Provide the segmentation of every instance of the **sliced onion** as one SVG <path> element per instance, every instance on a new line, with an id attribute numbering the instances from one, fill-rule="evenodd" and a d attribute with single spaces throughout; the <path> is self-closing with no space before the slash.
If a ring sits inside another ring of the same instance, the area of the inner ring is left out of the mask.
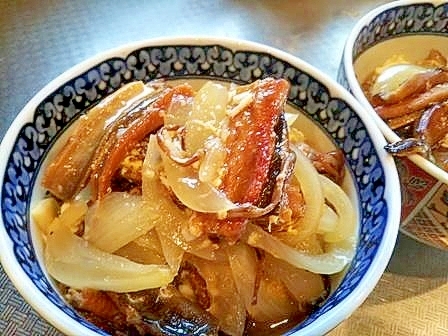
<path id="1" fill-rule="evenodd" d="M 185 251 L 174 243 L 173 241 L 166 236 L 158 232 L 156 227 L 156 231 L 160 241 L 164 257 L 166 261 L 170 267 L 173 273 L 177 274 L 180 268 L 183 258 Z"/>
<path id="2" fill-rule="evenodd" d="M 159 225 L 156 229 L 161 241 L 169 240 L 175 245 L 185 251 L 205 259 L 212 260 L 216 260 L 218 247 L 214 244 L 206 237 L 198 237 L 190 233 L 190 226 L 189 219 L 192 215 L 190 211 L 180 209 L 173 201 L 167 190 L 159 178 L 158 170 L 161 163 L 161 158 L 159 149 L 155 137 L 151 137 L 149 141 L 147 152 L 142 169 L 142 197 L 149 203 L 159 204 L 158 212 L 164 220 L 163 225 Z M 176 251 L 173 251 L 173 262 L 169 262 L 169 258 L 167 255 L 167 261 L 174 269 L 176 263 L 175 259 Z"/>
<path id="3" fill-rule="evenodd" d="M 193 98 L 184 96 L 176 95 L 174 99 L 172 99 L 171 103 L 164 115 L 164 125 L 169 126 L 179 126 L 184 125 L 191 115 L 192 109 Z"/>
<path id="4" fill-rule="evenodd" d="M 396 64 L 389 66 L 382 70 L 373 85 L 371 89 L 371 95 L 379 95 L 386 100 L 392 95 L 407 81 L 414 76 L 420 74 L 434 70 L 429 68 L 413 64 L 402 63 L 400 64 Z"/>
<path id="5" fill-rule="evenodd" d="M 83 221 L 84 217 L 88 210 L 88 205 L 87 207 L 86 201 L 80 200 L 75 200 L 68 202 L 64 203 L 61 207 L 61 213 L 58 218 L 65 226 L 70 228 L 72 232 L 76 233 L 80 230 L 80 225 Z"/>
<path id="6" fill-rule="evenodd" d="M 92 183 L 88 183 L 75 197 L 74 199 L 77 201 L 82 201 L 86 203 L 93 199 Z"/>
<path id="7" fill-rule="evenodd" d="M 214 186 L 220 185 L 220 181 L 221 173 L 223 168 L 227 153 L 223 144 L 221 140 L 217 137 L 213 137 L 206 140 L 204 144 L 205 154 L 200 165 L 198 172 L 198 177 L 201 182 L 208 183 Z"/>
<path id="8" fill-rule="evenodd" d="M 314 303 L 325 294 L 325 286 L 321 275 L 297 268 L 284 261 L 275 258 L 266 253 L 262 264 L 259 263 L 254 249 L 246 244 L 240 242 L 228 248 L 227 251 L 229 257 L 229 261 L 233 276 L 239 294 L 245 303 L 246 309 L 254 320 L 259 321 L 269 321 L 274 323 L 287 318 L 291 315 L 294 315 L 301 306 L 297 306 L 297 302 L 304 304 L 304 307 L 308 307 L 307 303 Z M 262 267 L 262 274 L 267 275 L 260 279 L 260 286 L 255 292 L 255 285 L 257 274 L 261 274 L 259 268 Z"/>
<path id="9" fill-rule="evenodd" d="M 107 252 L 113 252 L 149 231 L 155 226 L 165 222 L 165 218 L 160 212 L 160 208 L 158 203 L 148 202 L 138 195 L 133 195 L 123 192 L 113 192 L 106 195 L 102 200 L 98 201 L 90 207 L 85 219 L 85 229 L 84 238 L 100 249 Z"/>
<path id="10" fill-rule="evenodd" d="M 209 81 L 201 87 L 195 96 L 193 101 L 192 112 L 185 124 L 185 150 L 191 155 L 200 149 L 204 147 L 205 140 L 210 137 L 215 137 L 219 135 L 220 123 L 226 116 L 226 112 L 228 95 L 228 91 L 226 87 L 220 84 Z"/>
<path id="11" fill-rule="evenodd" d="M 242 298 L 247 310 L 249 309 L 254 302 L 256 278 L 257 276 L 257 264 L 258 262 L 255 249 L 242 242 L 240 242 L 227 248 L 227 253 L 230 266 L 235 284 L 239 294 Z"/>
<path id="12" fill-rule="evenodd" d="M 167 265 L 144 265 L 133 262 L 125 258 L 102 251 L 93 246 L 88 242 L 72 233 L 66 226 L 57 223 L 52 225 L 51 232 L 48 237 L 45 253 L 46 266 L 50 275 L 61 283 L 74 288 L 88 288 L 120 292 L 129 292 L 164 286 L 171 282 L 175 275 Z"/>
<path id="13" fill-rule="evenodd" d="M 318 229 L 318 233 L 322 234 L 327 232 L 331 232 L 335 231 L 338 223 L 339 218 L 336 212 L 330 207 L 326 204 L 324 206 L 324 210 L 320 219 Z"/>
<path id="14" fill-rule="evenodd" d="M 132 261 L 143 264 L 158 264 L 162 265 L 167 263 L 164 256 L 159 238 L 155 230 L 150 230 L 145 234 L 132 241 L 121 248 L 114 252 L 114 254 L 124 257 Z"/>
<path id="15" fill-rule="evenodd" d="M 157 136 L 153 134 L 149 137 L 146 154 L 144 160 L 142 167 L 142 192 L 143 196 L 148 192 L 150 192 L 144 182 L 148 180 L 148 178 L 153 178 L 157 172 L 162 162 L 161 160 L 160 149 L 157 143 Z M 153 187 L 150 184 L 149 188 Z"/>
<path id="16" fill-rule="evenodd" d="M 31 217 L 37 225 L 40 230 L 45 236 L 48 234 L 48 230 L 50 226 L 54 219 L 58 217 L 58 215 L 60 208 L 58 202 L 52 197 L 48 197 L 50 198 L 45 198 L 39 201 L 31 210 Z"/>
<path id="17" fill-rule="evenodd" d="M 197 172 L 191 167 L 181 167 L 167 157 L 166 155 L 162 154 L 162 158 L 167 181 L 172 190 L 178 199 L 187 207 L 195 211 L 207 213 L 224 213 L 237 207 L 235 204 L 228 199 L 224 192 L 219 190 L 209 183 L 200 181 Z"/>
<path id="18" fill-rule="evenodd" d="M 195 211 L 209 213 L 225 213 L 229 210 L 236 207 L 227 197 L 224 193 L 213 186 L 219 176 L 219 171 L 222 167 L 225 157 L 225 152 L 219 138 L 220 124 L 226 116 L 228 93 L 227 88 L 219 84 L 206 82 L 194 97 L 191 113 L 185 123 L 185 133 L 184 138 L 185 150 L 187 154 L 193 155 L 199 151 L 207 151 L 205 162 L 199 170 L 190 166 L 184 167 L 171 160 L 166 153 L 161 153 L 167 183 L 179 200 L 188 208 Z"/>
<path id="19" fill-rule="evenodd" d="M 249 223 L 246 232 L 246 240 L 249 245 L 262 249 L 269 253 L 275 257 L 283 260 L 298 268 L 304 269 L 319 274 L 335 274 L 343 270 L 349 264 L 353 257 L 355 242 L 351 240 L 343 241 L 336 244 L 331 244 L 325 253 L 316 255 L 312 255 L 301 252 L 290 246 L 282 242 L 259 227 Z"/>
<path id="20" fill-rule="evenodd" d="M 268 271 L 266 265 L 263 265 L 263 275 L 260 279 L 257 292 L 256 302 L 249 307 L 248 312 L 252 319 L 261 322 L 266 322 L 270 324 L 284 323 L 296 314 L 299 308 L 294 298 L 283 283 L 280 277 Z"/>
<path id="21" fill-rule="evenodd" d="M 264 262 L 266 272 L 282 281 L 296 300 L 300 303 L 314 303 L 325 296 L 326 292 L 326 287 L 322 275 L 307 271 L 307 270 L 297 268 L 290 264 L 282 260 L 275 258 L 271 254 L 266 254 Z"/>
<path id="22" fill-rule="evenodd" d="M 319 176 L 325 198 L 331 205 L 338 215 L 338 219 L 333 230 L 329 231 L 324 234 L 324 240 L 327 242 L 336 242 L 347 239 L 349 237 L 355 235 L 356 219 L 354 208 L 350 200 L 341 187 L 328 178 L 320 174 Z"/>
<path id="23" fill-rule="evenodd" d="M 208 292 L 210 296 L 210 306 L 208 311 L 218 319 L 220 327 L 225 334 L 238 336 L 243 335 L 245 327 L 246 313 L 246 309 L 243 301 L 236 288 L 230 267 L 227 262 L 211 262 L 196 258 L 192 258 L 191 262 L 197 269 L 206 282 Z"/>
<path id="24" fill-rule="evenodd" d="M 299 182 L 301 191 L 304 199 L 305 207 L 304 215 L 299 219 L 295 226 L 296 235 L 287 235 L 293 240 L 298 240 L 290 242 L 293 246 L 304 239 L 317 231 L 320 218 L 322 214 L 325 201 L 319 178 L 319 174 L 310 160 L 303 154 L 301 150 L 294 146 L 292 147 L 296 155 L 296 161 L 294 169 L 294 174 Z"/>

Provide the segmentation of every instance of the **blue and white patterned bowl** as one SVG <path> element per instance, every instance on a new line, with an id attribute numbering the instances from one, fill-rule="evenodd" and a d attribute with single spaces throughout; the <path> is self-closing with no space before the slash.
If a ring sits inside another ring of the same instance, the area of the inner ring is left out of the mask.
<path id="1" fill-rule="evenodd" d="M 392 142 L 399 140 L 398 135 L 390 129 L 384 121 L 380 119 L 371 107 L 362 91 L 360 84 L 376 68 L 382 65 L 386 60 L 395 55 L 401 55 L 412 62 L 425 58 L 431 49 L 437 49 L 448 57 L 448 2 L 436 0 L 432 1 L 422 0 L 413 1 L 405 0 L 399 0 L 379 7 L 373 10 L 360 19 L 357 24 L 352 30 L 347 40 L 337 80 L 352 93 L 371 114 L 387 139 Z M 414 163 L 433 176 L 447 184 L 448 184 L 448 172 L 444 171 L 421 156 L 416 154 L 409 157 Z"/>
<path id="2" fill-rule="evenodd" d="M 447 1 L 431 0 L 402 0 L 389 3 L 372 10 L 361 18 L 352 30 L 347 39 L 338 75 L 338 81 L 352 93 L 374 120 L 388 141 L 395 142 L 401 138 L 377 115 L 362 91 L 361 84 L 376 68 L 384 64 L 387 59 L 399 55 L 410 61 L 418 61 L 426 57 L 431 49 L 437 49 L 448 58 L 448 5 Z M 443 170 L 422 156 L 416 154 L 406 157 L 410 160 L 397 159 L 402 188 L 402 220 L 401 231 L 411 237 L 432 246 L 448 250 L 448 231 L 446 225 L 446 214 L 448 210 L 448 172 Z"/>
<path id="3" fill-rule="evenodd" d="M 138 42 L 99 55 L 73 68 L 50 83 L 33 98 L 18 115 L 1 143 L 0 162 L 2 222 L 0 228 L 0 252 L 3 267 L 24 298 L 47 320 L 64 333 L 72 335 L 105 335 L 105 333 L 84 320 L 63 301 L 46 274 L 37 240 L 33 235 L 33 225 L 30 221 L 30 205 L 38 180 L 39 169 L 49 150 L 75 118 L 90 106 L 125 83 L 136 79 L 146 81 L 157 78 L 180 79 L 210 79 L 246 83 L 268 76 L 288 78 L 292 86 L 288 101 L 289 107 L 299 110 L 329 138 L 335 146 L 343 149 L 352 181 L 359 219 L 359 241 L 353 262 L 326 302 L 302 323 L 290 331 L 287 335 L 323 335 L 350 315 L 365 299 L 379 280 L 389 260 L 395 244 L 400 216 L 400 199 L 398 178 L 394 160 L 383 151 L 385 140 L 373 122 L 359 113 L 362 109 L 353 97 L 339 85 L 306 63 L 284 52 L 252 42 L 210 38 L 189 38 L 185 37 Z"/>

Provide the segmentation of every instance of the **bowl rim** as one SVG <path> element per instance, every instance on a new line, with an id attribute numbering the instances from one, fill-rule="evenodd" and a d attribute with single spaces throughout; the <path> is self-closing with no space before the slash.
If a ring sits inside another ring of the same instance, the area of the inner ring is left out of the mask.
<path id="1" fill-rule="evenodd" d="M 45 85 L 23 108 L 18 114 L 7 131 L 1 143 L 0 150 L 0 157 L 9 157 L 13 141 L 24 122 L 31 118 L 38 104 L 58 87 L 62 85 L 69 80 L 81 74 L 92 66 L 112 57 L 126 57 L 131 51 L 141 48 L 150 46 L 177 45 L 206 45 L 211 44 L 222 45 L 235 50 L 247 50 L 266 53 L 273 55 L 312 75 L 319 82 L 326 86 L 332 96 L 343 99 L 354 111 L 363 123 L 372 140 L 384 171 L 385 183 L 384 198 L 387 203 L 388 212 L 384 234 L 372 263 L 357 286 L 344 300 L 344 305 L 339 304 L 319 317 L 312 323 L 295 332 L 291 332 L 287 334 L 308 335 L 324 334 L 334 328 L 349 316 L 361 305 L 376 285 L 383 273 L 392 255 L 398 234 L 401 211 L 401 194 L 396 192 L 399 187 L 398 173 L 393 158 L 383 148 L 386 142 L 382 134 L 367 114 L 361 112 L 364 108 L 345 88 L 318 69 L 295 56 L 276 48 L 252 41 L 233 38 L 212 37 L 214 36 L 176 36 L 142 40 L 125 44 L 102 52 L 70 68 Z M 0 262 L 11 281 L 25 300 L 46 320 L 59 330 L 69 335 L 75 335 L 80 333 L 88 335 L 98 335 L 94 332 L 83 326 L 65 314 L 61 315 L 59 308 L 54 305 L 39 291 L 35 291 L 33 283 L 24 272 L 19 264 L 15 259 L 11 244 L 1 217 L 0 224 Z M 0 165 L 1 182 L 3 182 L 7 160 L 1 160 Z"/>
<path id="2" fill-rule="evenodd" d="M 351 92 L 373 119 L 387 140 L 392 143 L 400 140 L 400 137 L 389 127 L 385 121 L 380 118 L 368 101 L 364 94 L 356 76 L 353 64 L 353 47 L 357 38 L 364 27 L 368 26 L 371 22 L 383 12 L 390 9 L 409 5 L 430 4 L 437 6 L 447 2 L 442 0 L 398 0 L 380 6 L 373 9 L 360 18 L 350 32 L 346 40 L 343 51 L 342 64 L 344 68 L 346 79 Z M 438 180 L 448 185 L 448 172 L 444 170 L 422 156 L 417 154 L 405 156 L 427 173 Z"/>

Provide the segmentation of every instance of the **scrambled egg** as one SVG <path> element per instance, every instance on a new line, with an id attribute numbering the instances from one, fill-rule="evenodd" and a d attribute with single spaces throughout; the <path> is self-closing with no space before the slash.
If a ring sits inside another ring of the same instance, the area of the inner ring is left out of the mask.
<path id="1" fill-rule="evenodd" d="M 118 172 L 119 176 L 124 179 L 134 184 L 141 184 L 142 178 L 142 168 L 144 159 L 146 154 L 147 146 L 147 139 L 137 144 L 137 146 L 130 151 L 120 165 Z"/>

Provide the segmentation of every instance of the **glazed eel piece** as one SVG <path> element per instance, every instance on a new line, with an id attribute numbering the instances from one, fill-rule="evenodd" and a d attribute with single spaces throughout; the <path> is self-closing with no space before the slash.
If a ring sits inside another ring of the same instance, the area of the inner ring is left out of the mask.
<path id="1" fill-rule="evenodd" d="M 252 102 L 246 109 L 230 119 L 228 128 L 229 132 L 226 142 L 226 146 L 228 153 L 225 161 L 226 169 L 221 188 L 227 195 L 231 201 L 242 206 L 242 210 L 231 213 L 224 219 L 217 219 L 215 215 L 205 214 L 198 214 L 194 220 L 198 222 L 209 235 L 215 235 L 225 239 L 232 243 L 239 240 L 245 229 L 248 218 L 262 216 L 272 211 L 279 202 L 287 180 L 292 171 L 294 162 L 294 156 L 289 148 L 287 136 L 287 126 L 283 116 L 284 108 L 290 85 L 285 79 L 266 78 L 249 85 L 254 97 Z"/>

